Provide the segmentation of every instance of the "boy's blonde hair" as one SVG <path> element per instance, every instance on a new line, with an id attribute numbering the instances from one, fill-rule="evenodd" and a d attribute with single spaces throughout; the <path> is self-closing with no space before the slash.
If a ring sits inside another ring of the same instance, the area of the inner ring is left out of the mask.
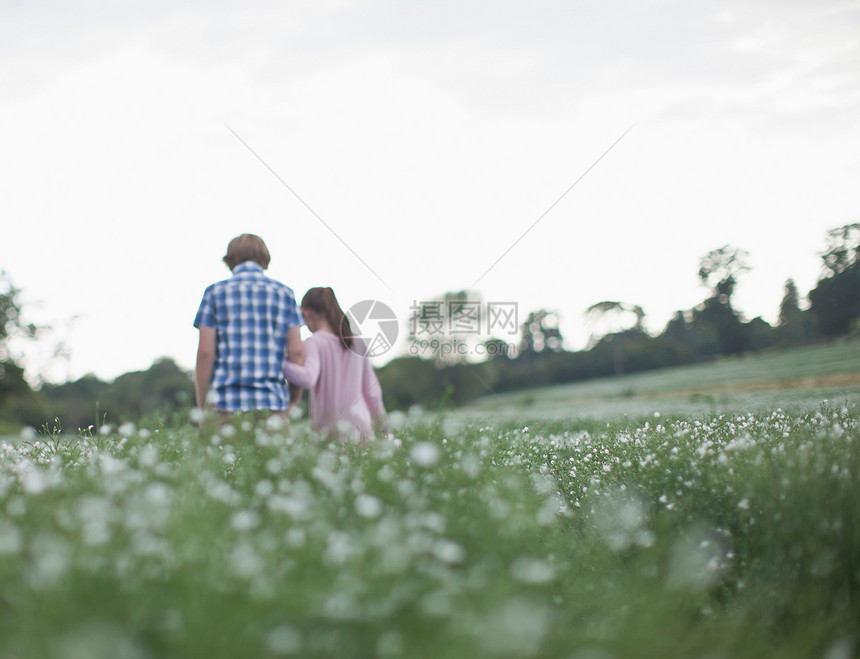
<path id="1" fill-rule="evenodd" d="M 246 261 L 253 261 L 257 263 L 264 269 L 268 268 L 270 261 L 270 254 L 265 243 L 259 236 L 246 233 L 236 237 L 230 241 L 226 254 L 222 259 L 232 272 L 236 265 Z"/>

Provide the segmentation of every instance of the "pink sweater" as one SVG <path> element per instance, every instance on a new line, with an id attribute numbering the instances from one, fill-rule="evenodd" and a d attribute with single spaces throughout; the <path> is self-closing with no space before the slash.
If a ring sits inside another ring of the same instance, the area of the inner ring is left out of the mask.
<path id="1" fill-rule="evenodd" d="M 304 344 L 306 356 L 303 366 L 287 362 L 283 367 L 287 381 L 310 391 L 309 416 L 311 424 L 315 429 L 325 433 L 334 430 L 341 436 L 358 434 L 362 438 L 373 437 L 373 426 L 382 427 L 388 424 L 382 399 L 382 392 L 376 375 L 368 359 L 359 355 L 345 347 L 338 336 L 318 330 Z"/>

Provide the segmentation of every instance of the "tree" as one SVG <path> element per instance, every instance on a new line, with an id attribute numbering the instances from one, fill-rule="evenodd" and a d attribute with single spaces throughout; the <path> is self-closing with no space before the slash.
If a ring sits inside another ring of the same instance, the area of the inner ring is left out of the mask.
<path id="1" fill-rule="evenodd" d="M 758 316 L 742 324 L 746 348 L 752 351 L 757 351 L 772 347 L 777 344 L 779 334 L 777 330 L 761 317 Z"/>
<path id="2" fill-rule="evenodd" d="M 184 418 L 193 400 L 193 383 L 190 373 L 183 370 L 170 358 L 164 357 L 154 361 L 147 370 L 130 372 L 120 375 L 112 382 L 104 382 L 91 373 L 75 381 L 57 385 L 46 385 L 41 391 L 51 410 L 51 418 L 58 417 L 65 429 L 85 428 L 91 424 L 97 425 L 106 419 L 110 424 L 127 420 L 140 421 L 170 421 Z"/>
<path id="3" fill-rule="evenodd" d="M 5 270 L 0 269 L 0 363 L 4 363 L 13 359 L 8 343 L 10 339 L 18 337 L 31 339 L 35 338 L 42 328 L 32 323 L 24 322 L 22 315 L 22 306 L 19 298 L 21 291 L 12 282 Z"/>
<path id="4" fill-rule="evenodd" d="M 43 327 L 24 321 L 19 290 L 12 282 L 5 270 L 0 269 L 0 417 L 16 424 L 39 425 L 45 421 L 44 410 L 38 396 L 30 387 L 24 378 L 24 372 L 9 345 L 10 340 L 19 339 L 35 339 Z"/>
<path id="5" fill-rule="evenodd" d="M 854 265 L 838 275 L 822 279 L 810 293 L 810 309 L 816 329 L 825 337 L 838 337 L 857 331 L 860 320 L 860 266 Z"/>
<path id="6" fill-rule="evenodd" d="M 559 317 L 557 312 L 544 309 L 540 309 L 529 313 L 525 321 L 521 326 L 521 338 L 518 358 L 529 360 L 535 358 L 538 354 L 546 352 L 550 353 L 563 351 L 563 339 L 559 324 Z"/>
<path id="7" fill-rule="evenodd" d="M 116 378 L 107 389 L 104 403 L 114 409 L 114 419 L 130 418 L 137 420 L 154 415 L 168 418 L 186 411 L 193 400 L 194 392 L 190 375 L 184 371 L 170 358 L 163 357 L 154 361 L 148 370 L 144 371 L 126 373 Z"/>
<path id="8" fill-rule="evenodd" d="M 39 393 L 32 390 L 24 378 L 24 370 L 11 360 L 0 364 L 0 433 L 17 432 L 23 426 L 41 427 L 49 418 L 49 414 L 42 398 Z"/>
<path id="9" fill-rule="evenodd" d="M 644 332 L 644 319 L 646 315 L 643 308 L 638 305 L 627 304 L 617 301 L 602 301 L 591 305 L 585 312 L 586 320 L 595 325 L 602 323 L 614 326 L 611 332 L 605 332 L 605 334 L 614 333 L 627 329 L 633 329 L 639 332 Z M 631 313 L 635 319 L 633 326 L 625 327 L 630 322 L 624 322 L 622 318 Z M 592 341 L 599 337 L 592 336 Z"/>
<path id="10" fill-rule="evenodd" d="M 664 365 L 694 362 L 703 358 L 703 352 L 700 347 L 698 336 L 693 329 L 692 324 L 693 311 L 689 310 L 685 311 L 678 310 L 667 323 L 662 333 L 656 338 L 665 348 L 665 353 L 671 353 L 670 357 L 666 359 Z"/>
<path id="11" fill-rule="evenodd" d="M 487 361 L 504 358 L 511 359 L 516 357 L 518 353 L 518 348 L 516 345 L 495 337 L 492 337 L 483 343 L 483 351 L 487 356 Z"/>
<path id="12" fill-rule="evenodd" d="M 606 332 L 600 338 L 593 332 L 588 344 L 593 347 L 602 341 L 611 344 L 611 349 L 615 374 L 620 377 L 624 372 L 624 355 L 619 341 L 613 341 L 615 337 L 622 333 L 629 332 L 636 334 L 644 334 L 644 324 L 645 313 L 643 308 L 638 305 L 631 305 L 615 301 L 602 301 L 589 306 L 585 313 L 586 319 L 594 325 L 601 323 L 615 325 L 614 331 Z M 621 319 L 631 313 L 635 319 L 632 327 L 623 330 Z"/>
<path id="13" fill-rule="evenodd" d="M 717 298 L 720 303 L 725 304 L 731 307 L 731 300 L 737 281 L 738 275 L 751 269 L 747 264 L 749 253 L 745 250 L 725 245 L 717 249 L 712 250 L 701 259 L 698 276 L 702 284 L 711 288 L 713 297 Z"/>
<path id="14" fill-rule="evenodd" d="M 749 346 L 747 329 L 737 313 L 728 302 L 723 301 L 723 295 L 719 295 L 707 299 L 693 310 L 691 329 L 697 336 L 700 348 L 704 354 L 719 354 L 726 355 L 743 353 Z"/>
<path id="15" fill-rule="evenodd" d="M 822 270 L 824 277 L 838 276 L 848 269 L 856 265 L 860 258 L 860 223 L 852 223 L 828 231 L 826 238 L 826 250 L 820 254 L 822 261 Z"/>
<path id="16" fill-rule="evenodd" d="M 109 385 L 93 374 L 88 374 L 77 380 L 60 384 L 47 384 L 40 390 L 50 411 L 50 418 L 58 418 L 63 428 L 70 430 L 85 428 L 90 425 L 100 425 L 105 415 L 112 421 L 118 420 L 117 410 L 106 402 L 106 393 Z"/>
<path id="17" fill-rule="evenodd" d="M 737 278 L 740 273 L 750 270 L 747 261 L 749 253 L 745 250 L 725 245 L 717 249 L 712 250 L 701 259 L 698 274 L 701 283 L 711 289 L 711 296 L 693 310 L 692 328 L 704 337 L 713 336 L 713 341 L 706 341 L 705 345 L 711 343 L 720 354 L 740 354 L 749 347 L 749 335 L 738 313 L 733 309 L 731 299 L 737 283 Z"/>
<path id="18" fill-rule="evenodd" d="M 677 310 L 665 327 L 661 336 L 665 337 L 678 343 L 693 348 L 695 347 L 695 339 L 692 330 L 692 312 L 688 311 Z"/>
<path id="19" fill-rule="evenodd" d="M 784 295 L 780 307 L 778 320 L 780 326 L 787 326 L 795 319 L 800 312 L 799 303 L 799 296 L 797 287 L 793 279 L 789 279 L 785 282 Z"/>
<path id="20" fill-rule="evenodd" d="M 806 339 L 804 312 L 800 308 L 800 297 L 795 282 L 789 278 L 785 283 L 784 295 L 780 305 L 778 321 L 780 333 L 783 341 L 793 344 L 800 343 Z"/>
<path id="21" fill-rule="evenodd" d="M 810 310 L 816 328 L 824 337 L 834 337 L 844 335 L 856 330 L 860 320 L 860 223 L 854 223 L 830 230 L 827 235 L 827 249 L 821 254 L 822 262 L 822 276 L 813 290 L 809 292 Z"/>

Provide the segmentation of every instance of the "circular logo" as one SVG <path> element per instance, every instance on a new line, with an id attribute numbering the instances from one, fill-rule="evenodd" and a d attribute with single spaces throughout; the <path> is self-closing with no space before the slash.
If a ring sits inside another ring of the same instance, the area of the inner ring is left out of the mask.
<path id="1" fill-rule="evenodd" d="M 373 357 L 381 355 L 389 351 L 398 337 L 399 323 L 392 309 L 385 304 L 377 300 L 363 300 L 351 306 L 347 312 L 347 317 L 356 333 L 351 350 L 364 357 Z"/>

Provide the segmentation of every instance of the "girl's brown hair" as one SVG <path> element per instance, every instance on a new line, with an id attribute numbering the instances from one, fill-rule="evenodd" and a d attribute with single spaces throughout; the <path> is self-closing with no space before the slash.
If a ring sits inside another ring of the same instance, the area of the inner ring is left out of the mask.
<path id="1" fill-rule="evenodd" d="M 268 268 L 270 261 L 270 255 L 265 243 L 259 236 L 252 234 L 241 234 L 230 241 L 226 254 L 223 258 L 224 263 L 229 267 L 231 271 L 239 264 L 246 261 L 253 261 L 259 264 L 264 269 Z"/>
<path id="2" fill-rule="evenodd" d="M 348 318 L 341 308 L 332 289 L 328 287 L 316 287 L 308 290 L 302 299 L 301 306 L 322 315 L 340 338 L 345 347 L 352 348 L 354 344 L 354 336 Z"/>

